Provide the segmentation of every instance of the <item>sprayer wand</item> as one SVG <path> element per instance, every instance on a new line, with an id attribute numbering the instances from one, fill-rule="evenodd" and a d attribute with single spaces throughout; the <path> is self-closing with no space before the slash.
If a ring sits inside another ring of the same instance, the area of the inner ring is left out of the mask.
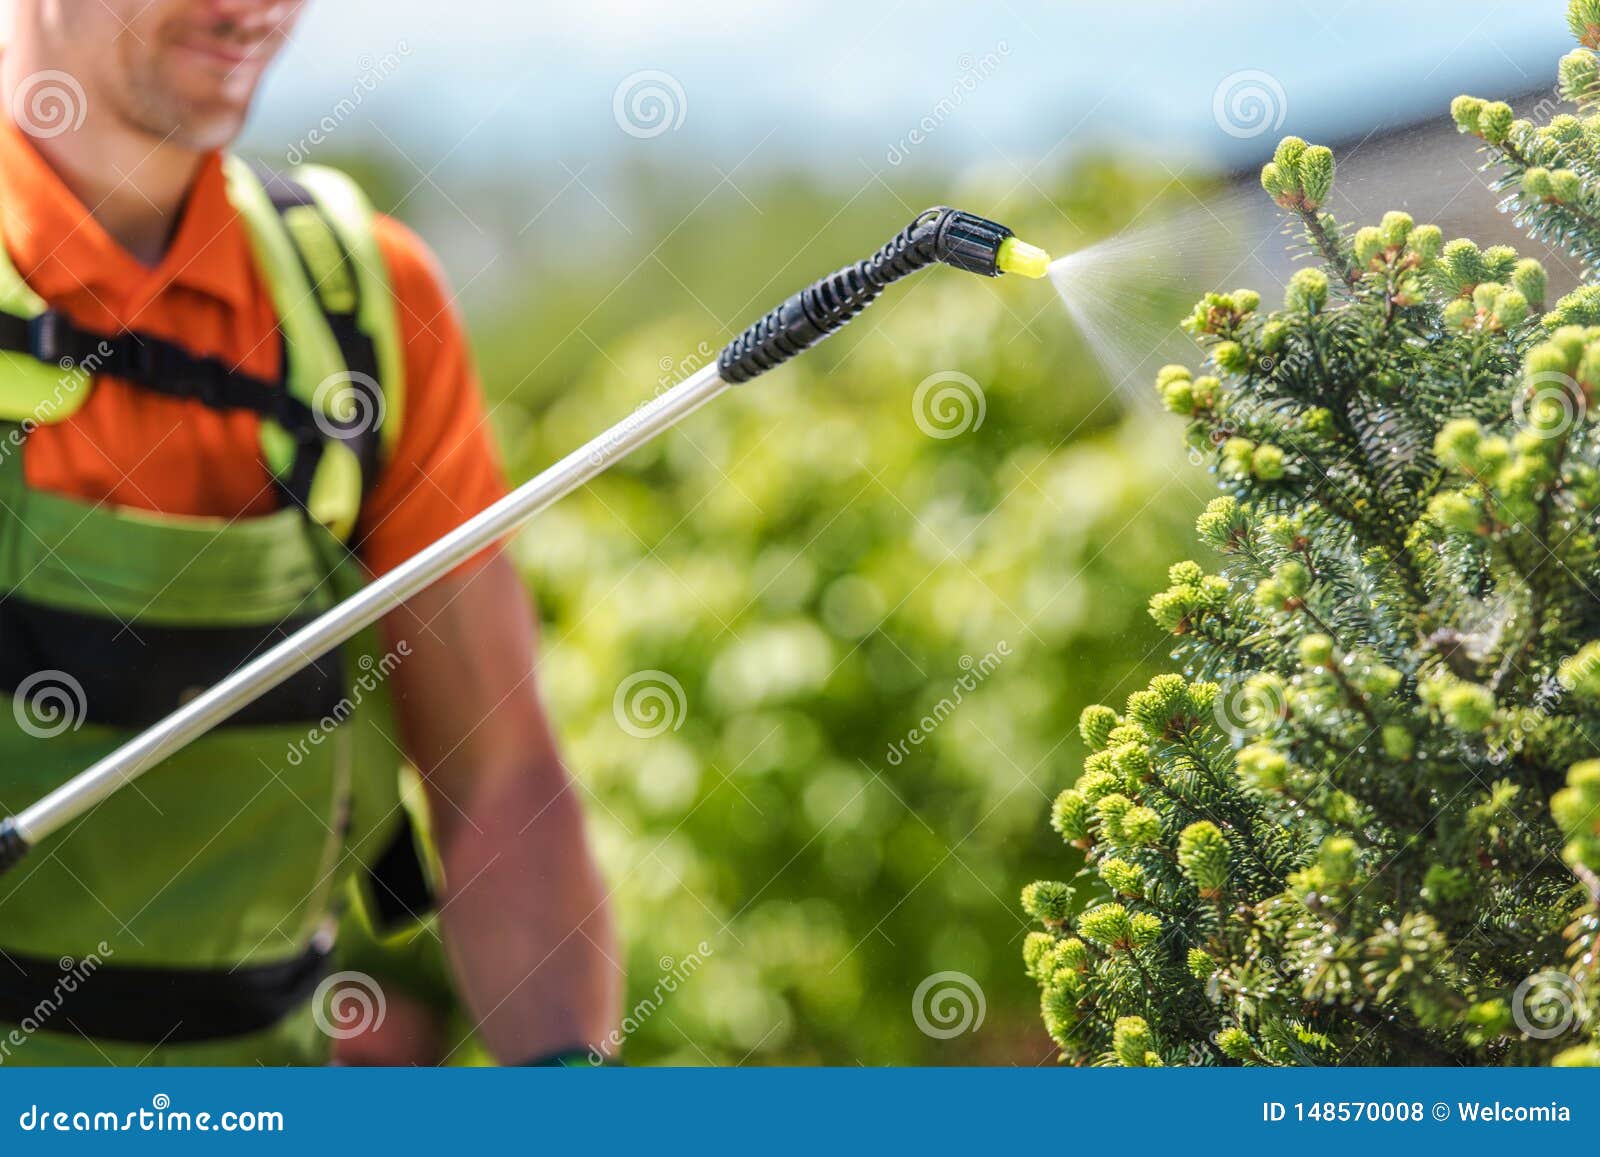
<path id="1" fill-rule="evenodd" d="M 1005 226 L 953 208 L 929 208 L 870 258 L 845 267 L 799 291 L 728 344 L 715 364 L 701 369 L 397 567 L 297 631 L 16 815 L 0 820 L 0 872 L 14 865 L 30 848 L 373 623 L 702 406 L 732 384 L 745 383 L 811 347 L 844 326 L 892 283 L 930 264 L 941 263 L 991 277 L 1010 272 L 1033 278 L 1044 277 L 1048 258 L 1044 251 L 1020 241 Z"/>

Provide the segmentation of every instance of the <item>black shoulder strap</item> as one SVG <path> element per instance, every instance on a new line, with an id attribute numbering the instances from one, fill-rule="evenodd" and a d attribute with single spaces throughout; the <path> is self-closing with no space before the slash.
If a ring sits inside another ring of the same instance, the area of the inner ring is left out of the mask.
<path id="1" fill-rule="evenodd" d="M 314 437 L 317 429 L 310 407 L 283 389 L 281 383 L 251 375 L 214 356 L 196 354 L 169 340 L 138 331 L 123 330 L 109 335 L 80 326 L 58 310 L 48 309 L 31 320 L 0 312 L 0 350 L 27 355 L 44 363 L 117 377 L 147 390 L 170 397 L 193 400 L 217 410 L 246 410 L 276 421 L 295 438 Z"/>

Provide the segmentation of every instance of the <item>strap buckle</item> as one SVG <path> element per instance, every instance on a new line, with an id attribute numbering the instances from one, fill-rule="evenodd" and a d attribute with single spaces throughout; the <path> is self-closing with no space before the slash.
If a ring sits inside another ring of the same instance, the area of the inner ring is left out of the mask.
<path id="1" fill-rule="evenodd" d="M 41 362 L 59 364 L 65 355 L 62 338 L 67 321 L 61 314 L 52 309 L 47 309 L 27 321 L 28 353 Z"/>

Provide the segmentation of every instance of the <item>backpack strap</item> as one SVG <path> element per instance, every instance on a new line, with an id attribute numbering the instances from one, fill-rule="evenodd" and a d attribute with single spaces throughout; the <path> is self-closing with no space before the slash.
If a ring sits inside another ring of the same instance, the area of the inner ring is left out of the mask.
<path id="1" fill-rule="evenodd" d="M 308 164 L 280 174 L 258 166 L 254 169 L 300 259 L 302 269 L 343 359 L 350 398 L 357 414 L 368 419 L 365 442 L 358 447 L 363 482 L 371 487 L 399 438 L 403 417 L 406 380 L 397 304 L 374 230 L 374 212 L 359 186 L 343 172 Z M 387 941 L 412 935 L 436 905 L 432 861 L 403 801 L 398 826 L 357 878 L 354 888 L 355 909 L 376 939 Z"/>
<path id="2" fill-rule="evenodd" d="M 374 227 L 375 213 L 360 187 L 347 175 L 324 166 L 304 165 L 282 174 L 256 168 L 297 251 L 355 385 L 375 393 L 371 403 L 377 406 L 378 454 L 372 475 L 393 449 L 403 423 L 405 368 L 397 305 Z"/>
<path id="3" fill-rule="evenodd" d="M 176 343 L 149 334 L 125 330 L 107 334 L 85 329 L 63 314 L 47 308 L 28 318 L 0 311 L 0 357 L 7 359 L 0 381 L 6 400 L 0 402 L 0 420 L 49 425 L 69 417 L 87 397 L 92 374 L 106 374 L 130 381 L 148 391 L 172 397 L 199 401 L 216 410 L 248 410 L 298 432 L 314 435 L 316 428 L 311 411 L 272 381 L 243 372 L 214 357 L 195 354 Z"/>
<path id="4" fill-rule="evenodd" d="M 231 155 L 225 162 L 231 200 L 248 225 L 257 260 L 272 294 L 287 352 L 285 390 L 312 409 L 322 438 L 298 439 L 275 423 L 263 422 L 263 453 L 285 493 L 343 541 L 352 534 L 364 495 L 398 436 L 404 368 L 395 304 L 372 228 L 372 209 L 352 180 L 331 170 L 309 167 L 285 175 L 263 171 Z"/>
<path id="5" fill-rule="evenodd" d="M 25 283 L 0 246 L 0 421 L 19 426 L 24 434 L 34 426 L 54 424 L 70 418 L 88 400 L 95 374 L 108 374 L 165 396 L 198 401 L 212 409 L 253 411 L 294 445 L 313 445 L 319 441 L 319 423 L 312 409 L 277 383 L 248 374 L 215 357 L 195 354 L 179 344 L 137 330 L 102 333 L 81 327 L 68 316 L 47 306 Z"/>

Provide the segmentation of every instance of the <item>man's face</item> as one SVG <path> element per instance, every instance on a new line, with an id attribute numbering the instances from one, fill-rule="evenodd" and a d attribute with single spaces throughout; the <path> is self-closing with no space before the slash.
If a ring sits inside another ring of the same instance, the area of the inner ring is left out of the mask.
<path id="1" fill-rule="evenodd" d="M 37 59 L 43 67 L 60 69 L 74 76 L 87 93 L 92 116 L 96 101 L 106 101 L 106 111 L 129 125 L 176 144 L 198 149 L 224 146 L 239 132 L 263 73 L 283 45 L 298 19 L 305 0 L 39 0 Z"/>

